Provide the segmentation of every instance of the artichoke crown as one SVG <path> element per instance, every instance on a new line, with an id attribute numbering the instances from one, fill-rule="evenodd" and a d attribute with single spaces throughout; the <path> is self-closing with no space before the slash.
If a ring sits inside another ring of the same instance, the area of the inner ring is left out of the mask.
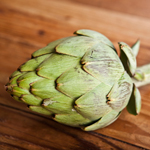
<path id="1" fill-rule="evenodd" d="M 28 104 L 30 109 L 39 113 L 51 116 L 56 121 L 70 126 L 79 127 L 86 131 L 95 130 L 104 127 L 108 125 L 117 119 L 120 113 L 128 104 L 130 99 L 134 101 L 136 96 L 131 93 L 138 91 L 134 85 L 130 76 L 134 74 L 136 67 L 136 63 L 134 55 L 131 53 L 131 49 L 126 43 L 119 43 L 122 52 L 120 60 L 113 45 L 107 37 L 95 31 L 82 29 L 75 32 L 76 36 L 69 37 L 60 39 L 49 44 L 45 47 L 34 52 L 31 59 L 22 65 L 10 76 L 10 80 L 7 84 L 7 91 L 17 100 Z M 132 113 L 138 113 L 140 108 L 139 108 Z"/>

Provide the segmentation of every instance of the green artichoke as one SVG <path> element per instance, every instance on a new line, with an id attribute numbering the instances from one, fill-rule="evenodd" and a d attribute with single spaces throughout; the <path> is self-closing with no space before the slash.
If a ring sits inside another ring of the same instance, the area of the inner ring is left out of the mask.
<path id="1" fill-rule="evenodd" d="M 27 104 L 31 110 L 42 114 L 49 115 L 51 118 L 60 123 L 75 127 L 79 127 L 86 131 L 94 130 L 105 127 L 115 121 L 118 117 L 121 111 L 127 106 L 127 110 L 131 113 L 135 115 L 140 112 L 141 104 L 140 94 L 133 82 L 132 77 L 136 75 L 137 79 L 139 74 L 136 73 L 136 55 L 139 48 L 139 41 L 131 48 L 126 44 L 120 41 L 119 45 L 121 52 L 121 57 L 119 58 L 113 45 L 107 37 L 95 31 L 82 29 L 75 32 L 76 35 L 54 41 L 47 46 L 34 52 L 31 59 L 22 65 L 10 76 L 10 80 L 6 85 L 6 90 L 11 94 L 14 99 Z"/>

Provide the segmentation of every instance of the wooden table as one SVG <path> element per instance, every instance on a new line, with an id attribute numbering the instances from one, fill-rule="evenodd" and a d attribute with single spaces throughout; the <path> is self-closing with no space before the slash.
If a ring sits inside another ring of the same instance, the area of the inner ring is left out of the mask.
<path id="1" fill-rule="evenodd" d="M 137 58 L 138 65 L 142 65 L 150 62 L 150 0 L 76 0 L 0 0 L 0 81 L 0 149 L 5 150 L 24 150 L 28 149 L 33 150 L 43 150 L 47 149 L 54 150 L 88 150 L 123 149 L 127 150 L 146 149 L 150 149 L 150 85 L 139 88 L 142 96 L 142 109 L 140 115 L 134 116 L 128 114 L 126 110 L 124 110 L 118 120 L 107 127 L 91 132 L 85 132 L 81 130 L 63 125 L 50 120 L 47 116 L 43 116 L 32 112 L 26 107 L 26 105 L 13 100 L 5 90 L 3 86 L 7 83 L 9 75 L 21 64 L 30 58 L 31 53 L 40 48 L 45 46 L 50 42 L 57 39 L 71 35 L 76 30 L 84 28 L 99 31 L 108 37 L 114 44 L 118 50 L 118 46 L 117 42 L 123 41 L 131 45 L 139 38 L 141 41 L 141 46 L 139 54 Z"/>

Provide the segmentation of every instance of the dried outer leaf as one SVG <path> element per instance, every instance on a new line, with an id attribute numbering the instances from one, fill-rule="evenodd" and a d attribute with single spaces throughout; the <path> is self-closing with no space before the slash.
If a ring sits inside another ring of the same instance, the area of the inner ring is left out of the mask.
<path id="1" fill-rule="evenodd" d="M 120 42 L 118 43 L 120 48 L 121 53 L 120 58 L 123 64 L 125 69 L 128 73 L 129 74 L 132 76 L 134 76 L 137 66 L 136 62 L 136 58 L 133 53 L 131 48 L 125 43 L 124 42 Z"/>
<path id="2" fill-rule="evenodd" d="M 129 113 L 134 115 L 138 115 L 141 109 L 141 96 L 139 91 L 138 88 L 137 89 L 134 83 L 133 86 L 134 84 L 132 94 L 130 98 L 129 102 L 127 106 L 127 109 Z"/>
<path id="3" fill-rule="evenodd" d="M 29 106 L 29 110 L 30 109 L 33 111 L 41 114 L 46 115 L 52 116 L 54 114 L 48 110 L 47 110 L 41 106 Z"/>
<path id="4" fill-rule="evenodd" d="M 128 103 L 130 96 L 131 96 L 133 84 L 131 79 L 129 75 L 125 72 L 124 72 L 121 77 L 114 85 L 107 96 L 107 104 L 113 109 L 119 112 L 120 111 L 125 108 Z"/>
<path id="5" fill-rule="evenodd" d="M 32 54 L 32 57 L 37 57 L 42 55 L 49 54 L 55 52 L 55 48 L 58 44 L 67 39 L 71 37 L 65 37 L 67 38 L 63 38 L 49 43 L 47 46 L 36 51 Z"/>
<path id="6" fill-rule="evenodd" d="M 140 45 L 140 40 L 137 40 L 135 44 L 133 46 L 132 44 L 132 48 L 131 46 L 134 56 L 136 57 L 139 51 Z"/>
<path id="7" fill-rule="evenodd" d="M 77 31 L 76 30 L 75 34 L 80 35 L 88 36 L 92 38 L 96 39 L 105 44 L 109 46 L 113 49 L 115 50 L 115 48 L 111 41 L 105 36 L 102 34 L 98 32 L 86 29 L 82 29 Z"/>
<path id="8" fill-rule="evenodd" d="M 94 123 L 90 125 L 85 127 L 84 129 L 83 127 L 83 130 L 88 131 L 96 130 L 100 128 L 105 128 L 103 127 L 107 126 L 113 122 L 117 119 L 120 113 L 121 112 L 118 113 L 117 111 L 113 110 L 110 111 L 97 121 Z"/>

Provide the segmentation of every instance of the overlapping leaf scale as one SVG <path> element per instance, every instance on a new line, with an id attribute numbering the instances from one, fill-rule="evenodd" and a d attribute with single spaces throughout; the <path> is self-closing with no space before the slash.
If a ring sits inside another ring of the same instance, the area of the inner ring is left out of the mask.
<path id="1" fill-rule="evenodd" d="M 118 115 L 119 115 L 121 110 L 126 106 L 128 102 L 132 92 L 132 89 L 133 85 L 131 80 L 129 76 L 126 72 L 124 72 L 121 77 L 114 85 L 112 88 L 110 87 L 106 90 L 105 88 L 103 92 L 101 87 L 101 90 L 102 92 L 99 98 L 102 98 L 99 101 L 100 104 L 96 104 L 98 105 L 102 104 L 101 105 L 97 111 L 97 112 L 101 111 L 105 113 L 100 116 L 97 121 L 90 125 L 84 128 L 84 130 L 88 131 L 95 130 L 99 128 L 102 128 L 110 124 L 117 119 Z M 85 107 L 84 109 L 84 104 L 86 107 L 86 99 L 91 97 L 87 97 L 92 95 L 91 94 L 91 93 L 88 94 L 90 95 L 86 94 L 84 95 L 85 99 L 82 100 L 82 97 L 80 98 L 75 102 L 77 105 L 76 109 L 80 112 L 86 114 L 83 114 L 83 116 L 89 114 L 90 116 L 89 109 L 88 111 Z M 94 111 L 95 107 L 91 107 L 92 109 L 90 112 Z M 105 109 L 102 111 L 101 107 Z M 94 95 L 93 93 L 94 96 L 96 95 L 93 91 Z M 101 97 L 102 95 L 103 94 L 104 94 L 103 97 Z M 97 90 L 95 87 L 95 91 Z M 99 94 L 98 91 L 97 94 Z M 106 96 L 106 94 L 107 95 L 107 99 Z M 91 98 L 92 100 L 93 98 L 93 97 Z M 89 105 L 88 103 L 87 107 Z M 102 86 L 103 82 L 101 85 Z M 83 103 L 83 107 L 82 105 Z M 87 110 L 87 114 L 86 113 Z M 108 93 L 108 96 L 107 94 Z M 107 108 L 108 107 L 110 108 Z M 109 111 L 106 111 L 107 110 Z"/>
<path id="2" fill-rule="evenodd" d="M 69 55 L 72 56 L 78 57 L 82 57 L 89 48 L 90 50 L 92 46 L 93 47 L 96 43 L 100 42 L 99 41 L 90 37 L 82 36 L 73 36 L 75 37 L 71 37 L 60 43 L 56 48 L 56 52 Z"/>
<path id="3" fill-rule="evenodd" d="M 24 93 L 29 94 L 29 91 L 25 89 L 23 89 L 19 87 L 18 86 L 17 79 L 23 74 L 25 74 L 25 72 L 21 73 L 20 71 L 16 71 L 11 75 L 9 83 L 7 85 L 7 91 L 11 94 L 13 98 L 19 101 L 20 101 L 19 97 Z"/>
<path id="4" fill-rule="evenodd" d="M 13 72 L 9 78 L 10 80 L 15 77 L 21 75 L 22 75 L 22 71 L 21 73 L 19 70 L 15 70 L 17 71 Z M 10 82 L 10 81 L 9 80 L 9 82 Z"/>
<path id="5" fill-rule="evenodd" d="M 38 75 L 46 78 L 55 80 L 57 78 L 65 71 L 73 66 L 77 64 L 80 59 L 76 57 L 60 54 L 54 54 L 56 53 L 53 54 L 41 64 L 38 66 L 36 70 Z"/>
<path id="6" fill-rule="evenodd" d="M 42 55 L 49 54 L 55 52 L 55 48 L 58 44 L 67 39 L 71 37 L 65 37 L 67 38 L 63 38 L 52 42 L 47 45 L 47 46 L 36 51 L 32 54 L 32 57 L 37 57 Z"/>
<path id="7" fill-rule="evenodd" d="M 106 114 L 96 122 L 92 124 L 87 126 L 84 128 L 83 129 L 83 130 L 88 131 L 96 130 L 100 128 L 103 128 L 107 126 L 113 122 L 118 118 L 119 114 L 117 111 L 113 110 L 111 111 Z"/>
<path id="8" fill-rule="evenodd" d="M 41 63 L 47 59 L 51 54 L 47 54 L 40 56 L 36 58 L 33 58 L 28 61 L 24 64 L 19 67 L 20 71 L 24 72 L 25 71 L 35 71 L 35 70 L 39 65 Z"/>
<path id="9" fill-rule="evenodd" d="M 25 93 L 20 96 L 22 97 L 19 97 L 20 100 L 29 105 L 33 105 L 40 106 L 41 105 L 43 100 L 39 97 L 35 96 L 32 94 L 25 94 Z"/>
<path id="10" fill-rule="evenodd" d="M 109 92 L 111 88 L 111 87 L 103 83 L 100 84 L 92 90 L 86 93 L 75 101 L 75 106 L 74 106 L 77 111 L 83 116 L 89 119 L 94 121 L 95 120 L 99 119 L 100 118 L 113 109 L 108 105 L 107 106 L 106 100 L 107 102 L 106 96 Z"/>
<path id="11" fill-rule="evenodd" d="M 94 88 L 101 83 L 101 82 L 86 72 L 82 69 L 82 65 L 81 64 L 77 64 L 77 65 L 68 70 L 61 75 L 56 81 L 58 90 L 66 95 L 67 95 L 72 98 L 75 99 L 86 93 Z"/>
<path id="12" fill-rule="evenodd" d="M 88 51 L 87 52 L 81 60 L 81 62 L 83 65 L 83 69 L 90 74 L 102 82 L 111 86 L 119 79 L 122 74 L 124 70 L 124 69 L 115 51 L 114 51 L 108 46 L 102 43 L 100 43 Z"/>
<path id="13" fill-rule="evenodd" d="M 17 86 L 14 86 L 12 90 L 12 95 L 14 95 L 18 97 L 21 97 L 21 95 L 26 94 L 30 94 L 30 92 L 28 90 L 21 88 Z"/>
<path id="14" fill-rule="evenodd" d="M 57 114 L 67 114 L 71 113 L 75 111 L 73 108 L 74 101 L 73 100 L 73 99 L 63 94 L 59 95 L 61 96 L 55 96 L 55 95 L 52 97 L 44 100 L 42 105 L 48 110 L 49 110 L 54 113 Z"/>
<path id="15" fill-rule="evenodd" d="M 11 93 L 13 97 L 14 98 L 19 101 L 22 101 L 30 105 L 40 105 L 42 101 L 42 99 L 41 99 L 37 97 L 36 97 L 30 93 L 30 85 L 31 81 L 35 81 L 40 78 L 41 77 L 39 77 L 33 72 L 26 72 L 20 73 L 22 72 L 17 71 L 12 77 L 9 84 L 11 84 L 8 87 L 11 92 Z"/>
<path id="16" fill-rule="evenodd" d="M 53 119 L 58 122 L 60 123 L 64 123 L 63 124 L 72 126 L 77 127 L 83 127 L 87 125 L 87 124 L 91 124 L 92 123 L 91 120 L 87 119 L 89 118 L 84 118 L 83 116 L 78 113 L 74 112 L 75 113 L 67 114 L 56 114 L 54 118 Z"/>
<path id="17" fill-rule="evenodd" d="M 30 89 L 30 90 L 32 94 L 37 96 L 41 98 L 41 99 L 45 99 L 53 97 L 54 95 L 56 96 L 60 96 L 61 94 L 60 92 L 55 89 L 55 84 L 54 80 L 51 80 L 49 79 L 44 78 L 42 79 L 32 83 Z"/>
<path id="18" fill-rule="evenodd" d="M 120 111 L 125 108 L 128 103 L 129 100 L 132 92 L 133 84 L 131 79 L 127 73 L 125 72 L 124 72 L 119 80 L 116 82 L 107 96 L 108 101 L 107 102 L 110 106 L 113 109 L 119 112 Z"/>
<path id="19" fill-rule="evenodd" d="M 35 112 L 45 115 L 52 116 L 53 114 L 53 113 L 46 109 L 41 106 L 29 106 L 29 110 L 30 109 Z"/>
<path id="20" fill-rule="evenodd" d="M 96 31 L 94 31 L 86 29 L 82 29 L 77 31 L 76 30 L 75 34 L 80 35 L 82 35 L 90 37 L 94 39 L 96 39 L 105 44 L 109 46 L 113 49 L 115 50 L 115 48 L 111 41 L 105 36 L 102 34 Z"/>
<path id="21" fill-rule="evenodd" d="M 11 86 L 9 87 L 18 86 L 17 83 L 18 85 L 17 80 L 21 75 L 25 74 L 25 72 L 21 73 L 20 71 L 14 71 L 17 72 L 12 75 L 14 76 L 11 76 L 8 84 L 7 85 Z M 8 86 L 7 87 L 8 89 Z"/>
<path id="22" fill-rule="evenodd" d="M 25 89 L 30 90 L 30 84 L 42 79 L 43 79 L 43 78 L 37 75 L 35 71 L 29 71 L 31 72 L 26 72 L 21 76 L 17 79 L 17 83 L 20 88 L 24 88 Z"/>
<path id="23" fill-rule="evenodd" d="M 42 79 L 42 78 L 37 75 L 34 71 L 30 72 L 26 72 L 21 76 L 17 79 L 18 87 L 23 89 L 27 89 L 25 90 L 30 91 L 30 85 L 35 82 Z M 24 102 L 30 105 L 40 105 L 42 103 L 42 99 L 33 95 L 34 94 L 28 93 L 30 94 L 24 93 L 23 92 L 19 99 Z"/>

